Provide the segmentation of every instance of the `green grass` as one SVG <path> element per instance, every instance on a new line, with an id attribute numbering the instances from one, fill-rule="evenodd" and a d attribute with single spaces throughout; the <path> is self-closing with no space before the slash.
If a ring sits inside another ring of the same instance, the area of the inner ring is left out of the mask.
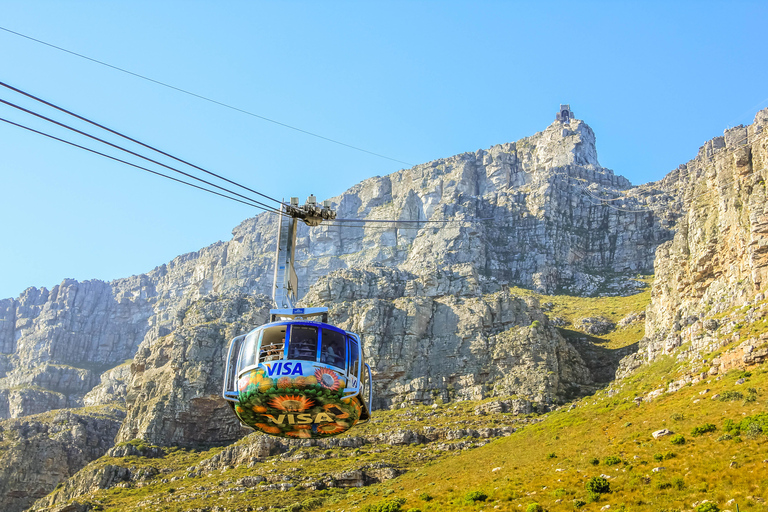
<path id="1" fill-rule="evenodd" d="M 510 436 L 488 440 L 465 438 L 418 445 L 390 445 L 374 442 L 361 447 L 326 450 L 316 447 L 295 448 L 285 455 L 265 458 L 251 465 L 208 469 L 198 473 L 201 463 L 226 449 L 192 450 L 165 448 L 165 458 L 101 458 L 84 469 L 89 472 L 114 464 L 149 475 L 145 479 L 78 497 L 76 501 L 93 503 L 103 510 L 161 510 L 178 511 L 218 506 L 223 510 L 327 511 L 459 511 L 580 510 L 592 512 L 611 504 L 610 510 L 653 511 L 693 510 L 693 504 L 708 500 L 721 509 L 768 510 L 768 434 L 768 371 L 762 367 L 732 371 L 641 403 L 634 400 L 694 372 L 693 364 L 673 356 L 664 356 L 642 367 L 628 378 L 611 384 L 611 388 L 573 402 L 576 408 L 562 407 L 545 415 L 522 417 L 499 413 L 476 416 L 476 405 L 505 397 L 375 412 L 373 420 L 340 437 L 374 436 L 399 430 L 476 429 L 507 426 L 519 429 Z M 631 297 L 582 298 L 566 296 L 537 296 L 541 303 L 553 302 L 549 316 L 560 316 L 571 322 L 587 316 L 604 316 L 616 322 L 631 312 L 643 311 L 651 297 L 649 288 Z M 367 487 L 313 491 L 302 488 L 300 484 L 327 480 L 340 473 L 384 463 L 405 473 L 400 477 Z M 636 342 L 642 334 L 643 321 L 596 339 L 604 347 L 617 348 Z M 740 335 L 762 334 L 762 316 L 755 322 L 742 322 Z M 240 478 L 262 476 L 268 482 L 249 489 L 238 485 Z M 281 482 L 287 475 L 296 486 L 286 491 L 268 490 L 269 486 Z M 747 308 L 735 308 L 719 317 L 730 321 L 746 314 Z M 675 435 L 653 439 L 652 432 L 666 427 Z M 713 355 L 721 354 L 735 344 L 723 342 Z M 257 438 L 256 434 L 236 443 L 245 446 Z M 603 474 L 611 492 L 601 492 Z M 531 291 L 514 289 L 513 294 L 534 295 Z M 740 377 L 748 381 L 736 386 Z"/>
<path id="2" fill-rule="evenodd" d="M 103 510 L 186 510 L 219 504 L 229 510 L 245 510 L 256 505 L 282 510 L 384 510 L 398 506 L 404 511 L 523 510 L 536 502 L 545 510 L 598 510 L 603 506 L 634 511 L 689 510 L 692 503 L 707 499 L 725 509 L 725 502 L 734 498 L 743 510 L 765 510 L 757 499 L 768 500 L 768 474 L 762 461 L 768 459 L 766 395 L 758 390 L 756 402 L 712 400 L 710 396 L 749 386 L 757 390 L 768 389 L 768 373 L 762 368 L 753 369 L 747 385 L 734 384 L 743 372 L 735 372 L 636 404 L 633 399 L 645 389 L 658 389 L 660 376 L 666 377 L 671 362 L 664 359 L 618 387 L 618 394 L 609 397 L 605 390 L 577 401 L 574 410 L 565 407 L 542 416 L 517 417 L 502 413 L 478 417 L 472 411 L 479 402 L 458 402 L 434 408 L 424 406 L 377 412 L 372 423 L 353 430 L 349 434 L 372 436 L 398 429 L 421 431 L 426 427 L 457 429 L 508 425 L 519 429 L 512 436 L 486 441 L 461 439 L 444 444 L 473 442 L 476 448 L 451 451 L 439 450 L 437 444 L 394 446 L 373 443 L 357 448 L 322 449 L 318 447 L 297 448 L 285 456 L 272 456 L 252 466 L 215 468 L 190 477 L 190 470 L 226 448 L 197 451 L 168 448 L 164 458 L 129 457 L 120 459 L 103 457 L 86 468 L 92 470 L 111 464 L 130 468 L 134 473 L 152 466 L 158 474 L 130 485 L 95 492 L 77 499 L 100 504 Z M 407 472 L 383 483 L 361 488 L 310 491 L 295 487 L 287 491 L 265 490 L 268 484 L 280 482 L 283 475 L 291 475 L 293 484 L 320 479 L 345 471 L 383 462 Z M 673 445 L 671 436 L 654 439 L 651 432 L 663 428 L 687 435 L 684 445 Z M 269 483 L 236 491 L 238 480 L 247 476 L 264 476 Z M 594 479 L 607 474 L 610 493 L 598 493 Z M 688 438 L 690 431 L 710 423 L 718 431 Z M 725 440 L 717 440 L 724 431 L 742 434 Z M 254 439 L 250 436 L 237 444 L 248 444 Z M 698 395 L 704 388 L 712 390 L 706 395 Z"/>
<path id="3" fill-rule="evenodd" d="M 524 288 L 510 287 L 510 292 L 516 295 L 536 297 L 541 304 L 552 303 L 551 310 L 546 313 L 550 318 L 561 317 L 569 324 L 559 330 L 567 338 L 579 338 L 586 337 L 605 348 L 614 349 L 627 346 L 639 341 L 644 335 L 644 321 L 639 321 L 601 336 L 592 336 L 578 330 L 577 321 L 582 318 L 593 317 L 604 317 L 616 324 L 630 313 L 641 313 L 650 304 L 652 276 L 640 276 L 636 279 L 645 285 L 638 293 L 624 297 L 619 296 L 609 297 L 581 297 L 569 295 L 543 295 Z"/>

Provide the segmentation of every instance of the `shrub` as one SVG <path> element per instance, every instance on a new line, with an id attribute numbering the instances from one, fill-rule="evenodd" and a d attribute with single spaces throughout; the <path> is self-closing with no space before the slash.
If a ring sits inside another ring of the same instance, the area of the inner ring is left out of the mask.
<path id="1" fill-rule="evenodd" d="M 716 425 L 709 423 L 707 423 L 696 427 L 692 430 L 691 435 L 695 437 L 707 433 L 716 431 Z"/>
<path id="2" fill-rule="evenodd" d="M 544 512 L 544 508 L 538 503 L 531 503 L 526 507 L 526 512 Z"/>
<path id="3" fill-rule="evenodd" d="M 719 399 L 721 401 L 735 401 L 743 399 L 743 395 L 741 392 L 728 390 L 721 393 Z"/>
<path id="4" fill-rule="evenodd" d="M 602 494 L 590 491 L 587 494 L 587 502 L 590 503 L 598 502 L 600 499 L 601 495 Z"/>
<path id="5" fill-rule="evenodd" d="M 619 457 L 615 456 L 611 455 L 613 456 L 607 456 L 602 462 L 606 465 L 613 465 L 620 464 L 622 461 Z"/>
<path id="6" fill-rule="evenodd" d="M 400 512 L 402 505 L 407 501 L 403 498 L 395 498 L 383 501 L 373 504 L 368 505 L 361 510 L 361 512 Z"/>
<path id="7" fill-rule="evenodd" d="M 724 434 L 716 439 L 718 440 L 716 441 L 725 441 L 733 439 L 731 438 L 733 437 L 729 434 Z"/>
<path id="8" fill-rule="evenodd" d="M 748 439 L 756 439 L 763 433 L 763 429 L 759 424 L 755 423 L 751 423 L 746 426 L 748 427 L 743 431 L 744 438 L 745 437 Z"/>
<path id="9" fill-rule="evenodd" d="M 553 452 L 551 452 L 547 454 L 547 458 L 550 459 L 557 458 L 557 455 Z"/>
<path id="10" fill-rule="evenodd" d="M 678 434 L 673 436 L 670 440 L 671 444 L 676 445 L 682 445 L 686 442 L 684 437 L 682 434 Z"/>
<path id="11" fill-rule="evenodd" d="M 711 502 L 705 502 L 696 507 L 696 512 L 719 512 L 719 508 L 715 503 Z"/>
<path id="12" fill-rule="evenodd" d="M 415 508 L 411 508 L 406 512 L 421 512 L 421 509 Z"/>
<path id="13" fill-rule="evenodd" d="M 489 497 L 482 491 L 471 491 L 465 495 L 465 501 L 471 503 L 481 501 L 485 501 Z"/>
<path id="14" fill-rule="evenodd" d="M 676 457 L 676 454 L 673 452 L 666 452 L 662 454 L 663 461 L 664 460 L 668 460 Z"/>
<path id="15" fill-rule="evenodd" d="M 591 493 L 601 494 L 610 492 L 610 485 L 607 479 L 603 477 L 592 477 L 585 485 L 586 490 Z"/>
<path id="16" fill-rule="evenodd" d="M 672 480 L 672 484 L 675 489 L 679 490 L 683 490 L 685 488 L 685 484 L 684 481 L 681 477 L 677 477 Z"/>
<path id="17" fill-rule="evenodd" d="M 587 504 L 585 501 L 578 499 L 577 499 L 573 501 L 574 508 L 580 508 L 586 505 Z"/>
<path id="18" fill-rule="evenodd" d="M 595 457 L 592 457 L 589 462 L 593 465 L 599 465 L 599 459 Z"/>
<path id="19" fill-rule="evenodd" d="M 662 461 L 664 459 L 663 454 L 659 453 L 655 453 L 657 454 L 654 454 L 654 460 L 658 462 Z"/>
<path id="20" fill-rule="evenodd" d="M 679 421 L 684 419 L 685 418 L 684 414 L 680 413 L 674 413 L 671 415 L 671 419 L 674 420 Z"/>
<path id="21" fill-rule="evenodd" d="M 419 495 L 419 498 L 423 501 L 429 502 L 430 501 L 433 499 L 433 496 L 425 492 Z"/>
<path id="22" fill-rule="evenodd" d="M 655 485 L 658 490 L 662 490 L 669 489 L 672 487 L 672 483 L 668 482 L 659 482 Z"/>

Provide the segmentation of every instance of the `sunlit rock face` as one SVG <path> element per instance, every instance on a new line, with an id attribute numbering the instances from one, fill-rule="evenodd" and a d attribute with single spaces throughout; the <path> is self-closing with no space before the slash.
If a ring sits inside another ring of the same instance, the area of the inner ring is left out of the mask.
<path id="1" fill-rule="evenodd" d="M 331 200 L 341 219 L 397 220 L 420 221 L 404 224 L 371 223 L 364 226 L 333 221 L 311 229 L 302 224 L 299 228 L 297 262 L 301 296 L 333 271 L 380 264 L 429 282 L 446 269 L 464 266 L 477 276 L 549 292 L 561 290 L 584 295 L 632 293 L 636 273 L 651 273 L 656 246 L 671 238 L 679 204 L 665 187 L 653 185 L 632 188 L 627 180 L 598 164 L 594 132 L 583 121 L 573 120 L 567 125 L 557 122 L 529 138 L 423 164 L 382 177 L 369 178 Z M 178 313 L 205 296 L 224 293 L 270 294 L 276 233 L 275 218 L 269 213 L 245 221 L 233 230 L 233 239 L 184 255 L 145 274 L 111 282 L 66 280 L 52 290 L 29 288 L 19 298 L 0 301 L 0 418 L 18 417 L 56 408 L 81 406 L 90 390 L 100 383 L 100 374 L 133 358 L 142 340 L 168 334 L 179 326 Z M 441 286 L 468 286 L 466 280 Z M 410 278 L 392 287 L 416 281 Z M 405 296 L 399 290 L 389 296 Z"/>
<path id="2" fill-rule="evenodd" d="M 758 112 L 753 124 L 725 130 L 724 136 L 712 139 L 701 147 L 696 157 L 668 175 L 659 185 L 679 197 L 684 206 L 674 239 L 661 245 L 656 254 L 652 302 L 647 311 L 646 336 L 637 355 L 624 362 L 623 375 L 643 362 L 670 353 L 684 343 L 691 341 L 690 355 L 715 351 L 722 336 L 713 335 L 718 324 L 710 319 L 736 306 L 760 302 L 768 288 L 768 195 L 766 189 L 768 154 L 768 109 Z"/>

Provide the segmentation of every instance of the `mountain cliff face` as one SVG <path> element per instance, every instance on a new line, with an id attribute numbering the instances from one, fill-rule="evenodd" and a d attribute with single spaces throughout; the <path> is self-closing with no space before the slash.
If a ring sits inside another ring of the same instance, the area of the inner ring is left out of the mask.
<path id="1" fill-rule="evenodd" d="M 359 333 L 374 374 L 376 408 L 447 400 L 516 395 L 516 410 L 544 409 L 594 389 L 598 379 L 582 356 L 557 330 L 533 299 L 514 296 L 508 286 L 517 285 L 547 293 L 562 292 L 581 295 L 614 295 L 634 293 L 637 273 L 652 273 L 657 246 L 671 240 L 683 205 L 681 183 L 668 181 L 636 187 L 598 164 L 593 131 L 577 119 L 566 125 L 555 123 L 533 137 L 428 163 L 386 176 L 368 179 L 332 200 L 340 219 L 403 220 L 409 224 L 327 222 L 311 230 L 302 224 L 298 233 L 297 271 L 305 306 L 329 305 L 333 323 Z M 266 214 L 247 220 L 233 230 L 233 238 L 183 256 L 142 275 L 109 282 L 67 280 L 52 290 L 30 288 L 18 298 L 0 301 L 0 418 L 17 418 L 53 409 L 124 403 L 127 415 L 116 434 L 109 428 L 98 444 L 104 451 L 117 442 L 140 438 L 155 445 L 196 447 L 231 443 L 245 434 L 219 396 L 227 341 L 264 322 L 269 308 L 276 229 L 274 218 Z"/>
<path id="2" fill-rule="evenodd" d="M 652 301 L 646 315 L 646 337 L 637 354 L 624 362 L 622 376 L 642 363 L 670 353 L 685 343 L 692 342 L 691 354 L 703 354 L 716 350 L 720 345 L 713 331 L 730 320 L 723 314 L 736 307 L 762 302 L 768 285 L 768 194 L 766 190 L 768 155 L 768 109 L 758 112 L 752 125 L 733 128 L 702 146 L 697 156 L 668 175 L 659 185 L 679 197 L 684 206 L 674 239 L 661 245 L 657 250 L 655 262 L 656 275 L 652 293 Z"/>
<path id="3" fill-rule="evenodd" d="M 331 271 L 378 263 L 422 276 L 457 265 L 470 265 L 478 275 L 547 292 L 561 289 L 578 295 L 630 293 L 636 284 L 629 279 L 639 272 L 651 273 L 656 246 L 670 239 L 677 214 L 677 200 L 663 189 L 650 186 L 633 188 L 618 208 L 602 198 L 630 187 L 629 181 L 598 165 L 594 133 L 584 122 L 573 120 L 569 126 L 556 123 L 530 138 L 420 165 L 387 176 L 368 179 L 332 200 L 340 218 L 450 220 L 441 224 L 370 224 L 362 227 L 336 222 L 299 230 L 297 264 L 302 294 Z M 18 298 L 0 301 L 0 417 L 17 417 L 54 408 L 80 406 L 86 393 L 98 383 L 100 373 L 131 358 L 148 332 L 167 334 L 174 326 L 175 315 L 209 293 L 269 293 L 276 228 L 269 213 L 247 220 L 233 230 L 233 239 L 178 258 L 143 275 L 107 283 L 66 281 L 52 290 L 30 288 Z"/>

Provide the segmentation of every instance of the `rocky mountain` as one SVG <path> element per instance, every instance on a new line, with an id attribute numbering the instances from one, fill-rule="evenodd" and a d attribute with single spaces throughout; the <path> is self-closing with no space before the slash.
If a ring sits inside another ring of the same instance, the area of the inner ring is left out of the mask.
<path id="1" fill-rule="evenodd" d="M 696 158 L 659 182 L 635 187 L 598 163 L 593 131 L 582 121 L 556 122 L 541 132 L 519 141 L 439 160 L 360 183 L 331 201 L 340 219 L 403 220 L 408 224 L 328 222 L 316 228 L 299 227 L 297 263 L 303 306 L 329 305 L 333 323 L 360 334 L 374 373 L 375 407 L 387 408 L 460 399 L 515 396 L 515 411 L 547 410 L 571 398 L 592 392 L 616 372 L 616 357 L 601 357 L 587 340 L 575 347 L 547 316 L 534 298 L 517 296 L 509 287 L 515 285 L 540 292 L 592 296 L 628 295 L 638 290 L 637 274 L 656 274 L 652 302 L 646 313 L 646 334 L 638 353 L 622 360 L 621 375 L 691 339 L 702 340 L 707 318 L 754 298 L 766 285 L 765 141 L 763 137 L 768 111 L 762 111 L 750 127 L 737 128 L 708 143 Z M 18 298 L 0 301 L 0 418 L 20 418 L 49 410 L 109 404 L 125 405 L 126 415 L 115 432 L 111 426 L 97 444 L 102 454 L 115 443 L 137 439 L 160 446 L 201 447 L 233 443 L 245 434 L 218 395 L 227 341 L 263 322 L 268 311 L 276 233 L 273 217 L 266 214 L 247 220 L 233 230 L 233 238 L 183 256 L 142 275 L 109 282 L 68 280 L 51 290 L 30 288 Z M 21 510 L 29 496 L 10 497 L 7 510 Z M 60 482 L 88 461 L 81 457 L 57 478 Z M 0 468 L 9 463 L 9 452 L 2 452 Z"/>
<path id="2" fill-rule="evenodd" d="M 332 200 L 340 218 L 390 219 L 451 222 L 400 225 L 372 224 L 361 227 L 338 222 L 299 230 L 297 271 L 303 292 L 332 271 L 377 263 L 422 276 L 466 263 L 480 276 L 549 292 L 561 290 L 579 294 L 628 293 L 635 287 L 634 274 L 652 272 L 655 247 L 672 237 L 678 202 L 665 189 L 652 186 L 635 187 L 622 202 L 625 209 L 643 211 L 626 213 L 603 201 L 601 196 L 631 187 L 627 180 L 598 165 L 593 131 L 583 122 L 575 120 L 566 126 L 558 122 L 530 138 L 420 165 L 383 177 L 370 178 Z M 175 326 L 176 314 L 210 293 L 266 293 L 270 290 L 276 229 L 269 213 L 247 220 L 233 230 L 233 238 L 180 257 L 148 273 L 107 283 L 66 281 L 51 290 L 30 288 L 18 298 L 0 301 L 0 417 L 18 417 L 55 408 L 82 405 L 85 394 L 97 384 L 102 372 L 131 358 L 147 333 L 168 334 Z"/>
<path id="3" fill-rule="evenodd" d="M 637 354 L 625 361 L 620 375 L 624 375 L 645 361 L 652 361 L 690 342 L 690 355 L 703 354 L 717 350 L 721 343 L 714 331 L 730 322 L 727 312 L 738 306 L 761 303 L 768 288 L 768 194 L 766 190 L 768 175 L 768 109 L 758 112 L 752 125 L 736 127 L 725 131 L 724 136 L 713 139 L 700 148 L 697 156 L 665 177 L 658 186 L 678 196 L 683 205 L 683 215 L 677 222 L 677 228 L 674 239 L 658 246 L 654 266 L 656 274 L 652 292 L 653 298 L 646 317 L 646 337 Z M 730 328 L 739 322 L 732 321 Z"/>

